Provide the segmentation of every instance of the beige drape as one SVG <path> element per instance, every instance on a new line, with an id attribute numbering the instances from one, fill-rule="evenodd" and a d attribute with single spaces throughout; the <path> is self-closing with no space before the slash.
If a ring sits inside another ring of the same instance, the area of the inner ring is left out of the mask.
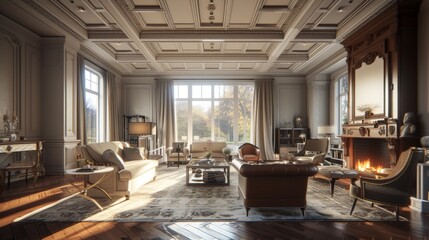
<path id="1" fill-rule="evenodd" d="M 155 95 L 156 93 L 157 124 L 157 133 L 159 141 L 161 146 L 170 147 L 175 140 L 175 116 L 174 93 L 174 85 L 173 80 L 159 79 L 161 80 L 156 80 L 156 88 Z"/>
<path id="2" fill-rule="evenodd" d="M 78 72 L 77 77 L 77 139 L 81 140 L 81 144 L 85 144 L 87 143 L 85 119 L 85 91 L 84 86 L 85 76 L 84 78 L 85 70 L 85 61 L 82 55 L 78 54 L 77 59 L 77 68 Z"/>
<path id="3" fill-rule="evenodd" d="M 264 160 L 274 159 L 273 142 L 273 80 L 257 79 L 259 80 L 255 80 L 255 86 L 253 104 L 253 128 L 254 132 L 253 134 L 253 138 L 255 145 L 259 147 L 261 152 L 261 158 Z"/>
<path id="4" fill-rule="evenodd" d="M 118 101 L 116 93 L 116 86 L 115 75 L 110 72 L 106 72 L 106 111 L 107 109 L 106 118 L 106 140 L 108 141 L 112 141 L 119 140 L 119 135 L 118 106 L 117 108 Z"/>

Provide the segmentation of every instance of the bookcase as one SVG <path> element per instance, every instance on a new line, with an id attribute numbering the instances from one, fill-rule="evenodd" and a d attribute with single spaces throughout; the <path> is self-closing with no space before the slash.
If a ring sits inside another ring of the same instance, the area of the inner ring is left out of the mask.
<path id="1" fill-rule="evenodd" d="M 341 142 L 336 140 L 331 140 L 330 146 L 329 153 L 330 156 L 327 156 L 328 159 L 327 160 L 331 162 L 333 164 L 338 164 L 344 166 L 345 160 L 344 162 L 343 150 L 341 144 Z"/>
<path id="2" fill-rule="evenodd" d="M 303 132 L 306 136 L 306 138 L 309 138 L 308 132 L 308 128 L 277 128 L 276 131 L 276 137 L 275 152 L 278 153 L 280 152 L 280 148 L 284 147 L 287 148 L 292 148 L 297 146 L 297 143 L 301 143 L 304 142 L 304 138 L 299 137 Z"/>

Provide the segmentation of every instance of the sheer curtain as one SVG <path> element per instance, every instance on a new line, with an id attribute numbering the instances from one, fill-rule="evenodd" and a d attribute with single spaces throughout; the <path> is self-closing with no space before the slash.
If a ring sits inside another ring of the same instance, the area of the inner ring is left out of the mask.
<path id="1" fill-rule="evenodd" d="M 170 147 L 175 140 L 175 117 L 174 94 L 174 85 L 173 80 L 161 79 L 156 79 L 156 98 L 157 120 L 157 133 L 161 146 Z"/>
<path id="2" fill-rule="evenodd" d="M 77 139 L 81 140 L 81 144 L 85 144 L 87 143 L 85 119 L 85 91 L 84 87 L 85 87 L 84 83 L 85 79 L 85 61 L 83 56 L 79 54 L 78 53 L 77 60 L 77 68 L 78 72 L 77 77 Z"/>
<path id="3" fill-rule="evenodd" d="M 273 80 L 271 79 L 269 80 L 259 79 L 255 81 L 255 86 L 253 104 L 253 125 L 254 123 L 253 130 L 254 130 L 253 137 L 253 141 L 255 145 L 259 147 L 261 152 L 261 158 L 264 160 L 274 159 L 273 142 Z"/>
<path id="4" fill-rule="evenodd" d="M 106 117 L 106 140 L 108 141 L 112 141 L 119 140 L 119 130 L 118 126 L 119 124 L 118 117 L 118 113 L 116 89 L 116 85 L 115 76 L 114 74 L 110 72 L 106 72 L 106 108 L 107 112 Z"/>

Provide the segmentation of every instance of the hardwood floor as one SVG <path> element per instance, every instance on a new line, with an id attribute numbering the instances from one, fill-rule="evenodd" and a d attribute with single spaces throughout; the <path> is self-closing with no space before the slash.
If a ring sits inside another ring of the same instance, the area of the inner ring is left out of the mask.
<path id="1" fill-rule="evenodd" d="M 145 223 L 137 222 L 128 223 L 114 222 L 83 222 L 67 223 L 61 222 L 13 223 L 14 219 L 68 196 L 76 191 L 62 176 L 48 176 L 38 180 L 38 188 L 34 189 L 29 183 L 28 187 L 24 181 L 11 183 L 11 189 L 3 192 L 0 198 L 0 239 L 143 239 L 429 239 L 429 227 L 425 227 L 429 222 L 429 215 L 416 213 L 408 208 L 402 208 L 401 215 L 407 217 L 410 221 L 396 222 L 316 222 L 304 221 L 290 222 L 162 222 L 149 222 Z"/>

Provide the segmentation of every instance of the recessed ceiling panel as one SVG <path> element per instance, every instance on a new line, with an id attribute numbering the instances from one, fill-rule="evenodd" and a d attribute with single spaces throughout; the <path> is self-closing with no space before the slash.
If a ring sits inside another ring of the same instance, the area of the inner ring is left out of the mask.
<path id="1" fill-rule="evenodd" d="M 292 0 L 265 0 L 265 1 L 264 5 L 267 6 L 280 6 L 285 7 L 290 5 L 291 1 Z"/>
<path id="2" fill-rule="evenodd" d="M 232 11 L 230 22 L 231 25 L 238 24 L 242 25 L 243 24 L 249 26 L 252 21 L 254 14 L 256 11 L 258 0 L 236 0 L 234 1 L 233 2 Z"/>
<path id="3" fill-rule="evenodd" d="M 166 51 L 169 52 L 178 52 L 177 46 L 176 43 L 170 42 L 160 42 L 159 44 L 158 42 L 159 49 L 164 52 Z"/>
<path id="4" fill-rule="evenodd" d="M 167 26 L 167 22 L 162 12 L 141 12 L 143 13 L 139 13 L 139 14 L 147 26 L 152 26 L 150 25 L 157 26 Z"/>
<path id="5" fill-rule="evenodd" d="M 256 65 L 254 64 L 256 63 L 240 63 L 239 69 L 243 69 L 248 70 L 254 69 Z"/>
<path id="6" fill-rule="evenodd" d="M 219 64 L 217 63 L 206 63 L 205 65 L 205 69 L 219 69 Z"/>
<path id="7" fill-rule="evenodd" d="M 167 3 L 169 11 L 173 20 L 173 23 L 176 24 L 180 25 L 187 24 L 193 24 L 193 14 L 192 10 L 191 1 L 189 0 L 184 0 L 180 1 L 174 0 L 167 0 Z"/>
<path id="8" fill-rule="evenodd" d="M 224 44 L 225 46 L 225 51 L 230 52 L 242 52 L 244 47 L 244 43 L 229 42 Z"/>
<path id="9" fill-rule="evenodd" d="M 222 65 L 222 69 L 231 70 L 239 69 L 238 68 L 238 63 L 223 63 Z"/>
<path id="10" fill-rule="evenodd" d="M 259 43 L 248 43 L 246 48 L 246 52 L 262 52 L 265 47 L 266 47 L 266 43 L 261 43 L 257 42 Z"/>
<path id="11" fill-rule="evenodd" d="M 201 63 L 188 63 L 187 66 L 188 69 L 191 70 L 202 70 L 203 68 L 203 64 Z"/>
<path id="12" fill-rule="evenodd" d="M 76 0 L 72 1 L 62 1 L 57 4 L 62 5 L 62 7 L 66 8 L 71 12 L 67 14 L 72 14 L 83 22 L 87 25 L 100 24 L 104 24 L 104 23 L 97 14 L 90 10 L 90 8 L 85 2 L 84 4 L 82 0 Z"/>
<path id="13" fill-rule="evenodd" d="M 297 43 L 293 44 L 292 52 L 293 51 L 309 51 L 314 45 L 314 43 Z"/>
<path id="14" fill-rule="evenodd" d="M 202 26 L 218 25 L 223 23 L 224 17 L 225 0 L 201 0 L 197 1 L 198 5 L 199 15 L 200 21 Z"/>
<path id="15" fill-rule="evenodd" d="M 145 63 L 133 63 L 132 65 L 137 69 L 150 69 L 149 65 Z"/>
<path id="16" fill-rule="evenodd" d="M 109 43 L 110 46 L 117 52 L 132 52 L 131 46 L 127 43 L 123 42 L 119 42 L 115 43 Z"/>
<path id="17" fill-rule="evenodd" d="M 181 42 L 181 47 L 183 52 L 199 52 L 200 47 L 199 49 L 200 43 L 198 42 L 183 42 L 182 44 Z"/>
<path id="18" fill-rule="evenodd" d="M 283 15 L 283 13 L 275 12 L 262 12 L 264 13 L 260 13 L 257 23 L 259 25 L 276 25 L 280 20 Z"/>
<path id="19" fill-rule="evenodd" d="M 169 65 L 171 69 L 178 70 L 182 70 L 186 69 L 186 67 L 184 63 L 170 63 Z"/>
<path id="20" fill-rule="evenodd" d="M 138 6 L 139 5 L 144 5 L 148 6 L 148 5 L 150 6 L 159 5 L 159 0 L 132 0 L 133 4 Z"/>

